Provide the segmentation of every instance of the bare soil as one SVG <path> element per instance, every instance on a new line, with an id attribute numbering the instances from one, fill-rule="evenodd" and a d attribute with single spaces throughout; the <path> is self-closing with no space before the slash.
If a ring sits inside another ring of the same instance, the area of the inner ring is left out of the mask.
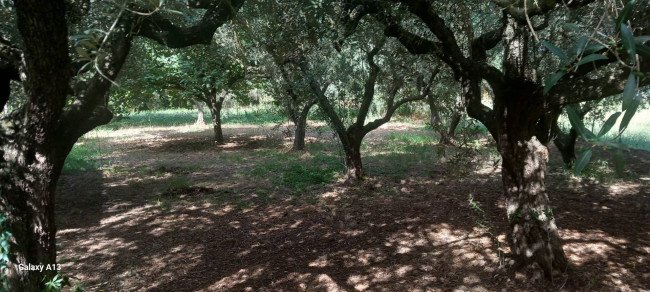
<path id="1" fill-rule="evenodd" d="M 101 139 L 103 148 L 111 153 L 101 158 L 105 165 L 95 170 L 65 174 L 60 183 L 57 205 L 59 261 L 63 263 L 63 272 L 88 291 L 538 291 L 648 291 L 650 287 L 650 153 L 636 150 L 626 153 L 631 180 L 623 181 L 572 177 L 563 169 L 557 153 L 552 153 L 547 182 L 554 212 L 573 268 L 573 277 L 559 276 L 552 282 L 543 280 L 537 270 L 514 271 L 509 265 L 505 216 L 499 166 L 488 164 L 465 175 L 449 175 L 454 165 L 442 160 L 421 161 L 410 167 L 406 178 L 396 178 L 379 155 L 368 155 L 363 158 L 369 178 L 354 186 L 337 179 L 330 184 L 311 186 L 300 196 L 289 194 L 269 181 L 246 174 L 262 161 L 274 158 L 254 154 L 269 150 L 289 151 L 290 141 L 278 132 L 268 135 L 269 129 L 234 127 L 225 128 L 228 144 L 218 146 L 212 142 L 209 127 L 195 128 L 150 128 L 117 132 Z M 409 125 L 392 123 L 371 134 L 364 143 L 380 143 L 387 133 L 420 131 Z M 330 137 L 312 133 L 308 143 L 328 142 Z M 287 153 L 297 157 L 314 155 L 309 152 Z M 479 203 L 481 211 L 471 207 L 469 199 Z M 418 153 L 404 153 L 404 158 Z"/>

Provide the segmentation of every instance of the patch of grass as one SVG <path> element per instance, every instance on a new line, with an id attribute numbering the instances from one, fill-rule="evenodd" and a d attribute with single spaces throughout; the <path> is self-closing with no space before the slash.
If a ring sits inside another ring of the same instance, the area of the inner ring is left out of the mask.
<path id="1" fill-rule="evenodd" d="M 324 185 L 333 181 L 341 169 L 339 158 L 335 156 L 319 153 L 310 158 L 304 159 L 290 154 L 281 154 L 284 160 L 279 160 L 275 157 L 270 157 L 266 160 L 258 164 L 259 165 L 247 173 L 247 175 L 258 177 L 265 177 L 271 180 L 273 185 L 282 187 L 288 189 L 292 195 L 300 195 L 309 187 L 315 185 Z"/>
<path id="2" fill-rule="evenodd" d="M 622 141 L 630 147 L 632 148 L 650 151 L 650 109 L 644 109 L 642 110 L 638 110 L 630 122 L 622 137 Z M 601 138 L 602 140 L 611 139 L 617 136 L 621 119 L 620 117 L 616 124 L 612 128 L 608 134 Z M 601 128 L 603 124 L 596 123 L 587 125 L 587 128 L 592 129 L 592 127 L 596 134 Z M 563 130 L 568 131 L 570 125 L 567 119 L 563 118 L 561 121 Z M 609 114 L 605 115 L 609 117 Z M 601 121 L 604 123 L 604 119 Z"/>
<path id="3" fill-rule="evenodd" d="M 245 201 L 241 200 L 243 201 L 239 201 L 235 204 L 234 209 L 238 211 L 243 211 L 254 207 L 255 206 L 255 202 L 251 201 Z"/>
<path id="4" fill-rule="evenodd" d="M 155 203 L 157 207 L 164 211 L 169 210 L 171 209 L 171 205 L 168 200 L 162 199 L 158 199 Z"/>
<path id="5" fill-rule="evenodd" d="M 269 106 L 259 106 L 255 107 L 228 109 L 222 112 L 222 121 L 226 124 L 251 124 L 256 125 L 271 124 L 275 124 L 286 120 L 286 118 L 282 117 L 277 110 Z"/>
<path id="6" fill-rule="evenodd" d="M 419 145 L 428 144 L 432 144 L 438 142 L 438 138 L 428 135 L 421 134 L 417 133 L 408 133 L 400 132 L 398 133 L 391 133 L 386 135 L 384 139 L 393 141 L 402 142 L 409 144 L 415 144 Z"/>
<path id="7" fill-rule="evenodd" d="M 119 118 L 116 118 L 108 124 L 98 128 L 101 130 L 115 130 L 123 128 L 136 127 L 164 127 L 186 125 L 195 123 L 197 118 L 197 111 L 193 109 L 165 109 L 167 110 L 145 111 L 131 113 Z M 269 124 L 273 124 L 285 120 L 276 109 L 269 106 L 253 106 L 249 107 L 242 107 L 223 109 L 221 115 L 223 124 L 252 124 L 256 125 Z M 205 111 L 205 124 L 211 124 L 211 115 L 209 111 Z"/>
<path id="8" fill-rule="evenodd" d="M 166 187 L 169 189 L 178 189 L 185 188 L 190 186 L 190 179 L 185 176 L 176 176 L 178 177 L 173 177 L 165 183 Z"/>
<path id="9" fill-rule="evenodd" d="M 610 183 L 618 181 L 634 181 L 638 180 L 638 176 L 632 172 L 625 172 L 622 178 L 618 176 L 615 171 L 615 167 L 606 160 L 602 159 L 597 159 L 590 162 L 577 177 L 584 178 L 591 178 L 603 183 Z M 564 168 L 564 171 L 568 174 L 566 175 L 575 176 L 572 169 L 568 169 Z"/>
<path id="10" fill-rule="evenodd" d="M 101 160 L 101 156 L 109 153 L 100 147 L 100 143 L 93 139 L 81 138 L 74 146 L 67 157 L 63 167 L 63 172 L 66 173 L 76 172 L 97 169 L 106 162 Z"/>
<path id="11" fill-rule="evenodd" d="M 627 128 L 622 136 L 622 141 L 630 147 L 632 148 L 650 151 L 650 109 L 638 110 L 631 120 Z M 619 123 L 617 123 L 610 132 L 604 137 L 611 138 L 615 137 L 619 128 Z M 599 130 L 601 126 L 596 124 L 595 130 Z"/>

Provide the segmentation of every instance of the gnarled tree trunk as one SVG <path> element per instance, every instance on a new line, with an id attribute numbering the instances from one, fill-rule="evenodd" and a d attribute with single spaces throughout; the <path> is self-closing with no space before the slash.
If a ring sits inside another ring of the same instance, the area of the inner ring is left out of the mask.
<path id="1" fill-rule="evenodd" d="M 506 209 L 511 228 L 512 250 L 519 264 L 538 264 L 547 278 L 552 279 L 554 270 L 566 271 L 567 261 L 549 201 L 545 185 L 545 174 L 548 157 L 548 147 L 541 142 L 547 143 L 550 135 L 550 123 L 545 122 L 550 111 L 546 106 L 541 88 L 534 80 L 534 75 L 528 67 L 528 45 L 529 32 L 527 27 L 510 18 L 505 32 L 504 59 L 505 80 L 504 87 L 495 92 L 494 110 L 496 115 L 496 141 L 502 157 L 502 177 L 506 202 Z M 545 135 L 538 138 L 534 135 Z"/>
<path id="2" fill-rule="evenodd" d="M 363 180 L 365 174 L 361 158 L 361 153 L 360 149 L 362 141 L 364 136 L 363 129 L 359 129 L 353 125 L 348 129 L 344 135 L 345 142 L 342 144 L 345 155 L 346 171 L 346 180 L 352 182 L 356 181 Z"/>
<path id="3" fill-rule="evenodd" d="M 67 32 L 65 18 L 65 4 L 61 1 L 15 1 L 19 29 L 24 41 L 24 61 L 25 75 L 22 79 L 28 102 L 22 111 L 15 116 L 3 118 L 0 134 L 0 212 L 6 216 L 9 230 L 13 235 L 10 247 L 10 259 L 6 273 L 9 291 L 40 291 L 44 289 L 43 278 L 50 279 L 58 272 L 52 270 L 35 271 L 23 269 L 29 265 L 55 265 L 56 259 L 54 206 L 56 184 L 61 170 L 63 161 L 69 149 L 55 147 L 68 141 L 63 137 L 57 137 L 57 122 L 61 116 L 67 93 L 71 74 L 67 40 Z"/>
<path id="4" fill-rule="evenodd" d="M 511 237 L 513 252 L 519 262 L 523 264 L 536 263 L 542 268 L 547 278 L 552 278 L 554 270 L 565 271 L 567 266 L 567 260 L 549 201 L 545 186 L 545 174 L 548 157 L 548 149 L 535 136 L 521 137 L 514 139 L 509 137 L 499 142 L 499 147 L 503 159 L 502 168 L 502 177 L 506 200 L 506 209 L 511 228 Z"/>

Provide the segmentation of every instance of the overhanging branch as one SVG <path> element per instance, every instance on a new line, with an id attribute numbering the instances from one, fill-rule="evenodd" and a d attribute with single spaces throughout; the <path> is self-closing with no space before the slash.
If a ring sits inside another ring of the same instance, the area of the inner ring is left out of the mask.
<path id="1" fill-rule="evenodd" d="M 202 19 L 197 25 L 189 27 L 182 27 L 174 24 L 162 15 L 158 13 L 148 16 L 142 16 L 142 23 L 138 28 L 134 29 L 134 35 L 146 37 L 171 48 L 181 48 L 198 44 L 208 44 L 212 41 L 214 33 L 218 28 L 233 17 L 241 7 L 245 0 L 199 0 L 196 5 L 190 7 L 208 8 Z"/>

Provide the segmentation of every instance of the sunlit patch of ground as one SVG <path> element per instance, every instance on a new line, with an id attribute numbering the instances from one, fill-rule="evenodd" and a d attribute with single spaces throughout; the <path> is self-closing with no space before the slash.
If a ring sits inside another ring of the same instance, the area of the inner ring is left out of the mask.
<path id="1" fill-rule="evenodd" d="M 59 189 L 58 214 L 59 260 L 63 262 L 63 273 L 85 283 L 88 291 L 477 291 L 527 291 L 573 289 L 570 282 L 544 283 L 510 272 L 503 255 L 508 252 L 499 170 L 489 163 L 493 157 L 475 158 L 485 162 L 467 175 L 453 170 L 454 163 L 436 161 L 434 145 L 415 146 L 429 158 L 413 159 L 414 153 L 372 149 L 386 147 L 381 137 L 389 133 L 422 131 L 409 124 L 389 124 L 368 136 L 369 147 L 364 162 L 370 175 L 365 182 L 353 186 L 337 179 L 327 184 L 310 186 L 297 196 L 268 178 L 275 174 L 248 177 L 248 173 L 263 161 L 287 162 L 273 158 L 294 159 L 289 150 L 291 141 L 268 127 L 227 127 L 228 145 L 217 145 L 212 142 L 209 126 L 124 129 L 108 133 L 101 139 L 103 147 L 111 148 L 110 163 L 92 171 L 66 174 Z M 650 287 L 650 224 L 646 213 L 648 198 L 648 186 L 624 183 L 595 185 L 553 174 L 548 182 L 555 215 L 566 243 L 565 250 L 576 268 L 579 290 L 636 291 Z M 310 132 L 312 143 L 334 143 L 330 136 Z M 299 161 L 312 161 L 319 152 L 294 153 Z M 469 207 L 469 198 L 479 203 L 486 216 Z M 333 151 L 337 146 L 325 144 L 323 151 Z M 187 194 L 193 187 L 201 187 L 201 191 Z"/>

